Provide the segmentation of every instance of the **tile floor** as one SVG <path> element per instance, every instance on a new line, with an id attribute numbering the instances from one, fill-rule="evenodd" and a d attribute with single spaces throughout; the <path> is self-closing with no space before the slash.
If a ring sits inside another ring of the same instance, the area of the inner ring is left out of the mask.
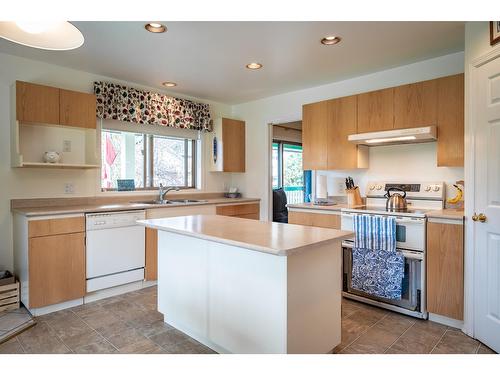
<path id="1" fill-rule="evenodd" d="M 0 353 L 197 353 L 202 354 L 215 352 L 163 322 L 163 317 L 156 309 L 156 286 L 139 291 L 133 292 L 50 314 L 37 318 L 37 325 L 27 330 L 10 340 L 0 345 Z M 419 320 L 356 302 L 344 299 L 342 306 L 342 342 L 333 352 L 342 354 L 357 353 L 493 353 L 490 349 L 459 331 L 433 322 Z"/>

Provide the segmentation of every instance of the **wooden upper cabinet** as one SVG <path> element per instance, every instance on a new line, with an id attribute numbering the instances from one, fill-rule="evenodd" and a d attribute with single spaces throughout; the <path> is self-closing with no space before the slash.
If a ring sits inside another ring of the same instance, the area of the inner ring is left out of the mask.
<path id="1" fill-rule="evenodd" d="M 327 131 L 327 169 L 353 169 L 358 168 L 358 146 L 348 141 L 348 135 L 356 133 L 357 123 L 357 100 L 356 96 L 350 96 L 331 100 L 328 101 L 328 110 L 331 114 L 331 121 L 328 122 Z"/>
<path id="2" fill-rule="evenodd" d="M 463 320 L 464 300 L 464 245 L 463 247 L 464 236 L 463 223 L 451 224 L 446 223 L 432 222 L 431 218 L 427 224 L 427 309 L 429 312 L 459 320 Z"/>
<path id="3" fill-rule="evenodd" d="M 87 128 L 96 128 L 96 98 L 94 94 L 91 94 L 61 89 L 60 90 L 60 104 L 59 108 L 60 112 L 60 124 L 63 125 Z"/>
<path id="4" fill-rule="evenodd" d="M 328 168 L 327 164 L 328 128 L 329 124 L 332 120 L 332 116 L 331 107 L 328 100 L 316 103 L 308 104 L 303 106 L 302 131 L 303 157 L 303 170 L 325 170 Z"/>
<path id="5" fill-rule="evenodd" d="M 361 94 L 357 95 L 357 133 L 363 133 L 387 130 L 392 130 L 394 126 L 394 115 L 393 111 L 394 105 L 394 88 L 390 88 Z"/>
<path id="6" fill-rule="evenodd" d="M 400 129 L 437 125 L 437 93 L 438 89 L 437 80 L 430 80 L 406 85 L 400 86 L 394 88 L 394 129 Z"/>
<path id="7" fill-rule="evenodd" d="M 245 172 L 245 121 L 223 118 L 222 121 L 223 155 L 223 172 Z"/>
<path id="8" fill-rule="evenodd" d="M 84 297 L 86 289 L 85 262 L 85 232 L 68 234 L 29 238 L 29 307 L 33 308 L 46 306 L 62 302 Z"/>
<path id="9" fill-rule="evenodd" d="M 59 89 L 52 87 L 18 81 L 16 81 L 16 116 L 18 121 L 23 122 L 28 122 L 48 124 L 59 124 Z"/>
<path id="10" fill-rule="evenodd" d="M 61 125 L 85 128 L 96 128 L 96 100 L 95 95 L 91 94 L 67 90 L 25 82 L 16 81 L 16 116 L 18 121 L 22 122 Z"/>
<path id="11" fill-rule="evenodd" d="M 459 167 L 463 167 L 464 163 L 464 74 L 459 74 L 438 79 L 438 119 L 437 123 L 438 127 L 437 132 L 438 139 L 437 148 L 437 166 Z"/>

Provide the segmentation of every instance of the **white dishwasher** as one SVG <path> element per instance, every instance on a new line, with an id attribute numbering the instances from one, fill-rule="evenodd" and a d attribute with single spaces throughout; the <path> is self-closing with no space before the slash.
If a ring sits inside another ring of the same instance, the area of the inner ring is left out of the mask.
<path id="1" fill-rule="evenodd" d="M 145 210 L 114 212 L 86 214 L 86 266 L 87 292 L 104 289 L 137 281 L 144 279 L 145 253 L 145 228 L 137 224 L 136 221 L 145 219 Z"/>

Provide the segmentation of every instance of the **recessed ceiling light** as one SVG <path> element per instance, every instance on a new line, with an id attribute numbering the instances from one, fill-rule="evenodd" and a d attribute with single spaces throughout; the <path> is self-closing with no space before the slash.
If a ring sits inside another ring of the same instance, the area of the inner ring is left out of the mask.
<path id="1" fill-rule="evenodd" d="M 79 48 L 84 42 L 84 38 L 81 32 L 75 26 L 68 22 L 64 21 L 50 21 L 40 20 L 37 21 L 0 22 L 0 37 L 19 44 L 30 47 L 47 50 L 69 50 Z"/>
<path id="2" fill-rule="evenodd" d="M 337 36 L 328 36 L 321 39 L 321 43 L 325 45 L 333 45 L 338 44 L 341 40 L 341 38 Z"/>
<path id="3" fill-rule="evenodd" d="M 262 68 L 263 66 L 262 64 L 255 62 L 253 62 L 248 64 L 247 63 L 246 68 L 253 70 L 256 70 Z"/>
<path id="4" fill-rule="evenodd" d="M 168 82 L 163 82 L 162 85 L 166 87 L 174 87 L 178 85 L 174 82 L 170 82 L 166 81 Z"/>
<path id="5" fill-rule="evenodd" d="M 162 33 L 166 31 L 167 31 L 167 27 L 159 23 L 152 22 L 146 24 L 145 27 L 146 30 L 153 33 Z"/>

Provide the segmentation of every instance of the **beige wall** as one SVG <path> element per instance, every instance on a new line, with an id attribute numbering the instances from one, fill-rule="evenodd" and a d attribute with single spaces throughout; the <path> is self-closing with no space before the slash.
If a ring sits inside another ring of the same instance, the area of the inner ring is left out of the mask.
<path id="1" fill-rule="evenodd" d="M 147 88 L 142 85 L 118 80 L 107 77 L 13 56 L 0 53 L 0 269 L 7 268 L 12 269 L 13 262 L 12 237 L 12 216 L 10 212 L 10 200 L 14 198 L 89 196 L 111 193 L 100 193 L 99 170 L 60 170 L 18 169 L 10 167 L 10 87 L 16 80 L 20 80 L 55 86 L 67 89 L 88 92 L 92 92 L 94 80 L 106 80 L 130 85 L 140 88 Z M 225 174 L 207 172 L 207 168 L 203 168 L 202 177 L 203 189 L 207 191 L 222 191 L 231 177 Z M 231 116 L 231 107 L 224 104 L 195 99 L 210 104 L 213 118 L 220 116 Z M 75 186 L 73 195 L 64 194 L 64 183 L 71 183 Z M 204 147 L 204 151 L 208 156 L 209 147 Z M 208 143 L 208 137 L 204 138 L 204 143 Z M 151 90 L 161 91 L 156 87 Z M 207 156 L 204 160 L 209 161 Z"/>

